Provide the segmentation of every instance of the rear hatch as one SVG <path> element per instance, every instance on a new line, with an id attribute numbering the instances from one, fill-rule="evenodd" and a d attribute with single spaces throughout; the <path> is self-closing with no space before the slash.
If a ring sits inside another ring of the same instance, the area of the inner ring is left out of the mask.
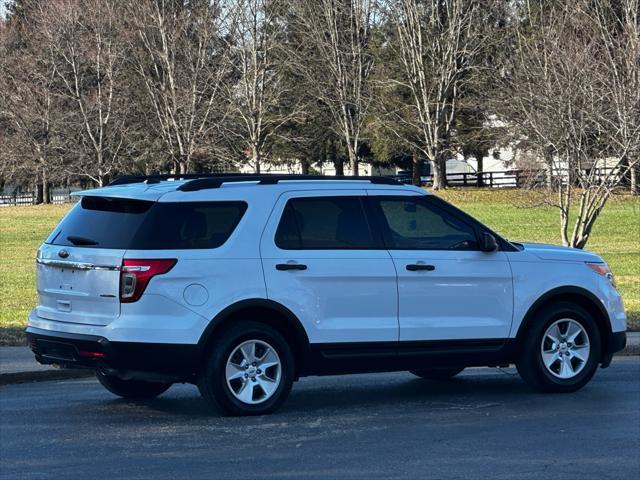
<path id="1" fill-rule="evenodd" d="M 39 317 L 51 320 L 94 325 L 107 325 L 120 315 L 120 269 L 125 252 L 154 202 L 143 200 L 85 196 L 73 208 L 54 230 L 37 253 L 37 290 L 39 297 L 39 304 L 36 310 Z"/>

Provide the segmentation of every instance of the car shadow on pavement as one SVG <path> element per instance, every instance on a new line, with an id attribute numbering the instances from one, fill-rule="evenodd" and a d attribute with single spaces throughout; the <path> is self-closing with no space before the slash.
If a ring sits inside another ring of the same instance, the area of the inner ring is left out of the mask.
<path id="1" fill-rule="evenodd" d="M 335 413 L 338 409 L 345 412 L 358 411 L 386 406 L 391 408 L 395 405 L 407 406 L 411 404 L 418 406 L 426 404 L 454 408 L 467 405 L 482 405 L 501 402 L 504 397 L 536 395 L 515 375 L 510 374 L 480 375 L 466 375 L 445 381 L 435 381 L 415 378 L 406 374 L 395 374 L 391 379 L 386 374 L 379 379 L 374 375 L 339 377 L 325 377 L 313 380 L 305 379 L 294 384 L 290 397 L 274 415 L 279 416 L 307 414 Z M 217 412 L 209 407 L 194 389 L 193 396 L 171 396 L 171 389 L 167 394 L 151 401 L 135 402 L 152 410 L 174 415 L 195 416 L 221 416 Z M 348 378 L 350 381 L 335 381 Z"/>
<path id="2" fill-rule="evenodd" d="M 499 402 L 506 394 L 511 398 L 515 395 L 528 395 L 533 392 L 517 377 L 492 377 L 483 375 L 478 377 L 465 376 L 444 381 L 436 381 L 406 377 L 388 384 L 380 382 L 333 387 L 329 389 L 311 388 L 293 390 L 289 401 L 283 406 L 283 412 L 312 412 L 333 411 L 341 409 L 362 411 L 369 408 L 390 407 L 397 405 L 408 406 L 412 404 L 416 406 L 427 404 L 483 404 Z"/>

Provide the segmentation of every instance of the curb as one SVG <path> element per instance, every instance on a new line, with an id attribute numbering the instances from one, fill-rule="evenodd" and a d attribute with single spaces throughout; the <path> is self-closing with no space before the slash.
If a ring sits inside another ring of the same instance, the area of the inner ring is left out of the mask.
<path id="1" fill-rule="evenodd" d="M 640 346 L 639 344 L 635 344 L 631 345 L 627 344 L 627 346 L 622 350 L 613 355 L 615 356 L 613 357 L 620 356 L 636 356 L 640 355 Z"/>
<path id="2" fill-rule="evenodd" d="M 93 370 L 67 369 L 52 369 L 50 370 L 29 371 L 5 373 L 0 374 L 0 386 L 32 382 L 62 380 L 82 378 L 95 376 Z"/>

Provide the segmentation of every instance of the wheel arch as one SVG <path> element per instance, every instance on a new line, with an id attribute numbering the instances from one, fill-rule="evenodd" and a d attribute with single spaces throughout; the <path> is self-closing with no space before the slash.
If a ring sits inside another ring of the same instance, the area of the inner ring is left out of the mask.
<path id="1" fill-rule="evenodd" d="M 516 342 L 520 344 L 535 321 L 536 315 L 541 309 L 550 304 L 555 302 L 564 301 L 577 304 L 584 308 L 592 315 L 598 326 L 601 339 L 602 349 L 603 356 L 607 354 L 607 340 L 611 334 L 611 327 L 608 314 L 605 308 L 596 296 L 591 292 L 581 287 L 573 286 L 565 286 L 552 289 L 541 296 L 530 306 L 523 318 L 516 335 Z"/>
<path id="2" fill-rule="evenodd" d="M 309 338 L 302 324 L 295 314 L 285 306 L 272 300 L 259 298 L 241 300 L 227 307 L 217 314 L 209 323 L 202 334 L 198 343 L 200 350 L 204 356 L 210 346 L 221 333 L 236 321 L 243 320 L 250 320 L 268 325 L 278 331 L 285 339 L 291 348 L 295 359 L 296 379 L 303 366 L 304 362 L 307 357 L 309 346 Z"/>

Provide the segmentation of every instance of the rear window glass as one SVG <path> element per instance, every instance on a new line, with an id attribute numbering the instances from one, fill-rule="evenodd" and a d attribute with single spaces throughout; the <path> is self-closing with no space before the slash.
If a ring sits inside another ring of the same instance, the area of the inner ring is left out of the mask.
<path id="1" fill-rule="evenodd" d="M 146 201 L 97 197 L 84 197 L 64 219 L 47 240 L 50 244 L 94 248 L 129 249 L 146 250 L 169 249 L 203 249 L 220 247 L 235 230 L 247 207 L 245 202 L 199 202 L 159 203 Z"/>

